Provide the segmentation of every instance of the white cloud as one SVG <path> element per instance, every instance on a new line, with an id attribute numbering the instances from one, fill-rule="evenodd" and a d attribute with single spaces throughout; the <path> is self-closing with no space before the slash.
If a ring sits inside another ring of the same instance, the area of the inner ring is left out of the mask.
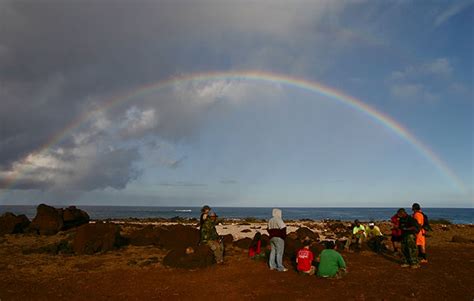
<path id="1" fill-rule="evenodd" d="M 437 58 L 435 60 L 424 65 L 422 69 L 427 73 L 430 74 L 442 76 L 449 76 L 453 73 L 453 68 L 448 58 Z"/>
<path id="2" fill-rule="evenodd" d="M 434 21 L 435 27 L 437 27 L 448 21 L 450 19 L 461 12 L 466 9 L 473 4 L 474 4 L 474 1 L 470 0 L 466 0 L 468 1 L 454 1 L 454 3 L 449 7 L 437 16 Z"/>
<path id="3" fill-rule="evenodd" d="M 393 71 L 390 76 L 390 80 L 397 81 L 409 80 L 413 80 L 423 76 L 450 77 L 454 70 L 450 59 L 442 57 L 421 64 L 415 65 L 406 66 L 404 69 L 400 70 Z"/>
<path id="4" fill-rule="evenodd" d="M 390 93 L 398 99 L 414 101 L 435 101 L 439 100 L 439 96 L 428 91 L 424 85 L 420 84 L 413 84 L 407 83 L 405 84 L 395 84 L 390 87 Z"/>

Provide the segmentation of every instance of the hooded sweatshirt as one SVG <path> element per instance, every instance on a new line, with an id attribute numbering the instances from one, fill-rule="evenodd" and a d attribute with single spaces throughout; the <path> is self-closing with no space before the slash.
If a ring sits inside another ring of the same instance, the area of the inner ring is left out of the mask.
<path id="1" fill-rule="evenodd" d="M 269 220 L 268 225 L 268 232 L 270 236 L 270 238 L 277 237 L 284 239 L 286 238 L 286 226 L 282 219 L 282 211 L 276 208 L 272 210 L 272 215 L 273 217 Z"/>

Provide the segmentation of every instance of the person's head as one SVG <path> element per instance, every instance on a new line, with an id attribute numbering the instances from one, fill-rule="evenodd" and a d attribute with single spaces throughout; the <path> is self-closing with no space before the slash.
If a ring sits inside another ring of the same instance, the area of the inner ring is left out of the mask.
<path id="1" fill-rule="evenodd" d="M 334 241 L 325 241 L 325 248 L 328 249 L 335 249 L 336 245 Z"/>
<path id="2" fill-rule="evenodd" d="M 421 210 L 421 206 L 417 203 L 413 203 L 412 208 L 413 211 L 417 211 Z"/>
<path id="3" fill-rule="evenodd" d="M 211 210 L 210 206 L 206 205 L 204 205 L 201 209 L 201 213 L 205 213 L 206 214 Z"/>
<path id="4" fill-rule="evenodd" d="M 373 229 L 375 225 L 374 221 L 370 221 L 368 224 L 369 228 L 372 229 Z"/>
<path id="5" fill-rule="evenodd" d="M 308 248 L 309 248 L 309 247 L 311 244 L 311 240 L 309 238 L 305 238 L 303 241 L 303 247 Z"/>
<path id="6" fill-rule="evenodd" d="M 253 240 L 256 241 L 261 240 L 261 235 L 262 237 L 261 233 L 257 231 L 255 235 L 254 236 Z"/>
<path id="7" fill-rule="evenodd" d="M 404 208 L 400 208 L 399 210 L 398 208 L 397 215 L 400 217 L 406 217 L 407 215 L 407 214 Z"/>
<path id="8" fill-rule="evenodd" d="M 217 214 L 215 212 L 211 212 L 209 215 L 209 216 L 211 219 L 211 220 L 215 221 L 217 218 Z"/>
<path id="9" fill-rule="evenodd" d="M 355 226 L 358 226 L 356 227 L 360 226 L 360 222 L 357 218 L 354 222 Z"/>
<path id="10" fill-rule="evenodd" d="M 280 209 L 274 208 L 272 211 L 272 215 L 273 217 L 277 217 L 281 218 L 282 216 L 282 211 Z"/>

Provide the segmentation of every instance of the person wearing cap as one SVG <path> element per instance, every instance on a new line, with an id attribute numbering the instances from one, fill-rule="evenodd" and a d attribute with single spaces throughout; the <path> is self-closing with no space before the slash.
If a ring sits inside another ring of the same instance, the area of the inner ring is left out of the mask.
<path id="1" fill-rule="evenodd" d="M 384 236 L 381 232 L 379 227 L 375 225 L 374 221 L 370 221 L 366 230 L 367 239 L 368 239 L 367 243 L 369 247 L 370 248 L 374 251 L 378 253 L 382 252 L 382 241 L 384 240 Z"/>
<path id="2" fill-rule="evenodd" d="M 210 206 L 206 205 L 204 205 L 201 209 L 200 222 L 200 226 L 202 226 L 202 225 L 207 218 L 209 213 L 211 209 Z"/>
<path id="3" fill-rule="evenodd" d="M 325 244 L 326 249 L 322 251 L 317 259 L 319 263 L 318 269 L 317 276 L 325 278 L 340 278 L 347 273 L 347 270 L 345 262 L 341 254 L 335 250 L 337 245 L 332 241 L 326 241 Z"/>
<path id="4" fill-rule="evenodd" d="M 201 227 L 201 232 L 200 243 L 208 245 L 213 252 L 216 262 L 219 264 L 223 263 L 223 256 L 224 248 L 223 243 L 218 234 L 216 228 L 217 220 L 217 216 L 215 212 L 210 212 L 208 217 L 204 219 L 203 223 Z"/>
<path id="5" fill-rule="evenodd" d="M 357 245 L 360 250 L 362 245 L 366 237 L 366 234 L 364 224 L 363 226 L 357 218 L 354 222 L 354 226 L 352 230 L 352 234 L 348 239 L 346 242 L 345 246 L 345 250 L 349 251 L 350 247 L 350 245 L 355 241 Z"/>
<path id="6" fill-rule="evenodd" d="M 282 211 L 276 208 L 272 210 L 272 217 L 268 223 L 268 231 L 270 238 L 271 251 L 269 258 L 269 266 L 271 270 L 275 270 L 285 272 L 289 270 L 283 266 L 283 259 L 284 249 L 286 234 L 286 226 L 282 219 Z"/>
<path id="7" fill-rule="evenodd" d="M 400 224 L 400 228 L 402 232 L 402 246 L 403 262 L 400 266 L 404 268 L 409 267 L 413 269 L 420 268 L 419 263 L 417 255 L 417 250 L 415 238 L 415 234 L 419 232 L 420 226 L 416 220 L 412 216 L 408 215 L 404 208 L 400 208 L 397 212 L 399 218 Z"/>
<path id="8" fill-rule="evenodd" d="M 420 259 L 420 263 L 428 263 L 428 261 L 426 255 L 426 238 L 425 240 L 426 230 L 422 227 L 420 227 L 420 231 L 416 234 L 416 243 L 418 250 L 418 256 Z M 424 215 L 421 210 L 421 206 L 417 203 L 414 203 L 412 206 L 413 215 L 412 215 L 414 219 L 418 222 L 419 225 L 423 226 L 425 222 L 424 218 L 425 219 Z"/>

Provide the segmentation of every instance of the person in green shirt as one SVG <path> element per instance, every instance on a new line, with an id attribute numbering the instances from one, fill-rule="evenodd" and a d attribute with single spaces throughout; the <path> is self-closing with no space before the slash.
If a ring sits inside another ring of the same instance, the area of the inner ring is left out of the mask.
<path id="1" fill-rule="evenodd" d="M 317 260 L 319 263 L 318 269 L 317 276 L 325 278 L 340 278 L 347 273 L 347 270 L 345 262 L 341 254 L 335 250 L 335 243 L 332 241 L 325 241 L 326 249 L 321 252 Z"/>

